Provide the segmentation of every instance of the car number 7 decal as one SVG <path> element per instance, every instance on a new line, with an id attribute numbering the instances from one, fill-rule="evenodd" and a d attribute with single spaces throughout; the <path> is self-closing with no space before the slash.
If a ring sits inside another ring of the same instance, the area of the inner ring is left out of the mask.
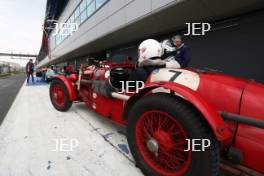
<path id="1" fill-rule="evenodd" d="M 169 72 L 173 72 L 174 74 L 170 79 L 169 81 L 174 82 L 175 80 L 182 72 L 177 71 L 173 70 L 169 70 Z"/>

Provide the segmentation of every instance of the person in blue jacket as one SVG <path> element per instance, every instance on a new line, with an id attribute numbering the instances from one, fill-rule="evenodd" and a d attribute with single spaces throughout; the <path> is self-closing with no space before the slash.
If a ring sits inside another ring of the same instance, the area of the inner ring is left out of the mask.
<path id="1" fill-rule="evenodd" d="M 180 64 L 181 68 L 185 68 L 189 65 L 191 58 L 190 51 L 189 47 L 182 42 L 182 40 L 181 36 L 177 35 L 173 37 L 172 37 L 171 41 L 169 45 L 171 45 L 170 50 L 171 51 L 165 51 L 164 55 L 161 57 L 164 59 L 173 57 L 173 59 L 174 59 Z"/>

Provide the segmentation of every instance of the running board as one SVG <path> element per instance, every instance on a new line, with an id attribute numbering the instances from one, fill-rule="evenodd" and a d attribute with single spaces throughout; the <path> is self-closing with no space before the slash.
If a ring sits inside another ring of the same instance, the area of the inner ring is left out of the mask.
<path id="1" fill-rule="evenodd" d="M 234 164 L 226 160 L 222 159 L 220 163 L 220 170 L 225 172 L 226 173 L 230 173 L 235 176 L 239 176 L 243 175 L 250 176 L 263 176 L 263 174 L 251 169 L 244 166 L 238 164 Z"/>

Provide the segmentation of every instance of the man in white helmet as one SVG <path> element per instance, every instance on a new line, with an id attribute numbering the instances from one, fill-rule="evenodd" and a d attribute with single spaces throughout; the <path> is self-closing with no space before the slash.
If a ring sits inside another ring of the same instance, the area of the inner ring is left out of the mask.
<path id="1" fill-rule="evenodd" d="M 139 56 L 138 65 L 139 67 L 150 66 L 162 67 L 171 68 L 180 68 L 180 64 L 176 61 L 173 59 L 168 59 L 162 60 L 161 56 L 163 55 L 163 49 L 161 44 L 157 41 L 153 39 L 149 39 L 142 42 L 139 47 Z"/>
<path id="2" fill-rule="evenodd" d="M 137 66 L 138 66 L 132 73 L 129 78 L 129 81 L 141 81 L 145 82 L 148 77 L 152 71 L 158 68 L 180 68 L 180 64 L 177 61 L 173 60 L 162 60 L 161 57 L 163 53 L 163 49 L 160 43 L 157 41 L 153 39 L 147 39 L 140 44 L 138 49 L 139 57 Z"/>
<path id="3" fill-rule="evenodd" d="M 138 65 L 139 67 L 150 66 L 165 66 L 165 62 L 162 60 L 161 59 L 162 52 L 162 48 L 160 44 L 160 43 L 153 39 L 149 39 L 144 41 L 139 45 L 138 51 L 139 57 L 138 61 Z"/>

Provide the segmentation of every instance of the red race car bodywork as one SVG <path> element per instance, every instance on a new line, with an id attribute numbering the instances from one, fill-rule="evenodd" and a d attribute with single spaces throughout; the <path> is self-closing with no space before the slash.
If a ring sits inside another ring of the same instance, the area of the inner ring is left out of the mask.
<path id="1" fill-rule="evenodd" d="M 238 78 L 219 73 L 214 73 L 201 71 L 182 69 L 156 69 L 150 75 L 144 86 L 138 92 L 130 93 L 119 93 L 120 89 L 120 85 L 117 86 L 118 81 L 127 81 L 128 77 L 134 69 L 134 66 L 130 64 L 117 64 L 107 63 L 98 68 L 82 68 L 79 75 L 73 74 L 67 77 L 63 75 L 56 76 L 51 87 L 50 95 L 55 108 L 62 111 L 67 110 L 70 106 L 65 109 L 65 104 L 58 102 L 68 98 L 68 102 L 82 101 L 89 107 L 103 116 L 123 125 L 129 125 L 129 117 L 134 105 L 141 99 L 150 94 L 154 94 L 165 93 L 188 102 L 188 106 L 190 106 L 200 113 L 210 128 L 215 137 L 221 144 L 221 155 L 224 160 L 228 160 L 229 166 L 225 164 L 221 165 L 223 169 L 231 171 L 230 166 L 235 168 L 248 174 L 258 175 L 264 172 L 264 137 L 263 123 L 264 119 L 264 85 L 253 81 Z M 56 80 L 64 83 L 65 87 L 55 89 L 53 85 L 56 84 Z M 122 79 L 116 78 L 114 72 L 121 70 Z M 236 158 L 235 165 L 232 164 L 232 159 Z"/>
<path id="2" fill-rule="evenodd" d="M 225 75 L 212 73 L 210 74 L 201 74 L 202 81 L 200 86 L 198 90 L 199 94 L 203 96 L 211 104 L 213 104 L 218 111 L 226 112 L 236 114 L 243 116 L 249 117 L 260 120 L 264 121 L 264 85 L 252 81 L 231 77 Z M 256 127 L 245 124 L 239 123 L 234 123 L 232 121 L 230 125 L 233 132 L 233 146 L 243 151 L 243 165 L 248 166 L 263 173 L 264 171 L 263 158 L 259 156 L 264 156 L 264 130 Z"/>

